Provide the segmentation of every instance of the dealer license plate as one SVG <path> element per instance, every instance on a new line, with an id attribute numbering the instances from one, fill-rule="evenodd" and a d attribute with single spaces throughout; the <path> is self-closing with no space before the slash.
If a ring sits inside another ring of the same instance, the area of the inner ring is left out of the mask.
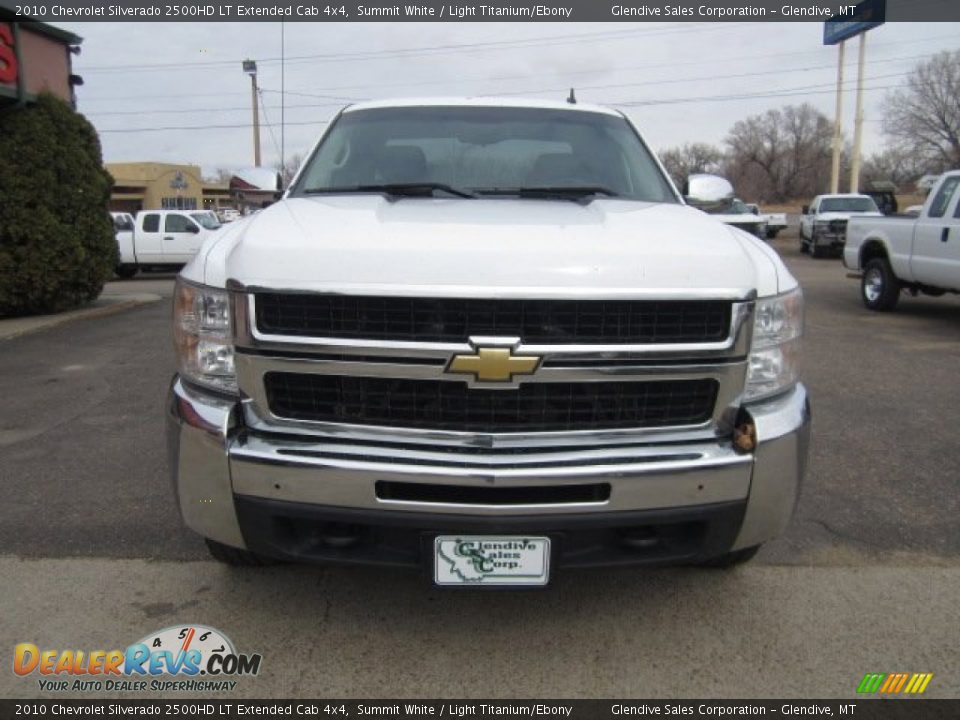
<path id="1" fill-rule="evenodd" d="M 547 584 L 549 577 L 550 539 L 546 537 L 504 536 L 468 536 L 448 535 L 436 537 L 434 542 L 435 568 L 435 582 L 439 585 L 485 585 L 543 586 Z"/>

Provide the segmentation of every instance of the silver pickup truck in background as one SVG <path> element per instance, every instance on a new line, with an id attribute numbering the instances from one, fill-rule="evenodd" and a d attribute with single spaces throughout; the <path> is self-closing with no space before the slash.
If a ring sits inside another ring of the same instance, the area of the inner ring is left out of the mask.
<path id="1" fill-rule="evenodd" d="M 942 175 L 925 202 L 919 216 L 855 217 L 849 221 L 843 255 L 844 265 L 854 272 L 852 276 L 861 278 L 862 299 L 867 308 L 878 311 L 889 311 L 895 307 L 903 290 L 935 296 L 950 292 L 960 292 L 960 176 L 960 169 Z"/>
<path id="2" fill-rule="evenodd" d="M 855 217 L 879 218 L 883 216 L 872 198 L 866 195 L 852 194 L 832 194 L 816 196 L 808 207 L 803 205 L 799 230 L 801 253 L 809 251 L 810 255 L 815 258 L 841 253 L 845 244 L 849 221 Z"/>

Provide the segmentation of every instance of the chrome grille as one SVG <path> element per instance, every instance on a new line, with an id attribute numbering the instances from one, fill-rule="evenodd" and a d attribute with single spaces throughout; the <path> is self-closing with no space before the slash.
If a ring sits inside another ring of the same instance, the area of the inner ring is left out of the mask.
<path id="1" fill-rule="evenodd" d="M 658 381 L 555 383 L 527 383 L 514 390 L 469 389 L 465 383 L 452 381 L 270 372 L 263 377 L 270 411 L 276 416 L 294 420 L 466 432 L 552 432 L 697 425 L 710 419 L 717 396 L 717 382 L 709 379 Z"/>
<path id="2" fill-rule="evenodd" d="M 412 455 L 397 442 L 439 452 L 440 461 L 457 464 L 460 450 L 470 448 L 561 453 L 576 443 L 579 454 L 615 443 L 636 442 L 655 436 L 670 442 L 703 440 L 729 433 L 743 388 L 753 320 L 752 292 L 720 290 L 715 297 L 594 301 L 609 306 L 624 303 L 642 307 L 724 308 L 722 319 L 702 320 L 701 328 L 722 326 L 726 331 L 694 343 L 679 333 L 677 342 L 588 342 L 583 336 L 544 343 L 542 336 L 508 338 L 480 335 L 490 332 L 491 325 L 467 326 L 468 340 L 438 342 L 417 334 L 416 341 L 397 337 L 370 340 L 371 325 L 353 333 L 364 337 L 331 337 L 285 334 L 292 326 L 261 322 L 265 296 L 359 300 L 350 296 L 294 291 L 259 290 L 236 293 L 234 305 L 237 373 L 244 402 L 245 424 L 255 432 L 282 432 L 313 439 L 318 436 L 369 443 L 398 462 Z M 498 342 L 511 344 L 516 355 L 532 354 L 544 359 L 534 374 L 515 376 L 512 384 L 495 388 L 445 371 L 452 357 Z M 587 308 L 587 300 L 545 300 L 543 306 L 566 302 Z M 664 338 L 665 323 L 644 338 Z M 541 301 L 517 299 L 530 308 Z M 692 314 L 680 326 L 692 328 Z"/>
<path id="3" fill-rule="evenodd" d="M 730 328 L 731 302 L 718 300 L 573 300 L 422 298 L 356 296 L 294 293 L 257 293 L 255 300 L 256 327 L 264 335 L 425 342 L 466 342 L 470 336 L 520 337 L 526 343 L 651 344 L 717 342 L 727 337 Z"/>

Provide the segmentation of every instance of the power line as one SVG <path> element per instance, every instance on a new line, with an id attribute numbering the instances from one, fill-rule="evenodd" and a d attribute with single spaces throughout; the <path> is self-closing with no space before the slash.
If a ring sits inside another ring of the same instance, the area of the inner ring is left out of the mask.
<path id="1" fill-rule="evenodd" d="M 265 123 L 274 145 L 276 151 L 282 155 L 281 151 L 267 113 L 266 107 L 263 101 L 262 92 L 258 92 L 258 97 L 259 103 L 262 110 Z M 282 160 L 281 162 L 281 173 L 282 171 Z"/>
<path id="2" fill-rule="evenodd" d="M 637 107 L 680 104 L 695 102 L 732 101 L 786 97 L 799 97 L 831 93 L 835 92 L 835 87 L 829 89 L 817 90 L 786 90 L 766 93 L 717 96 L 708 96 L 689 98 L 684 98 L 653 100 L 642 100 L 611 102 L 605 104 L 615 107 Z M 899 85 L 882 85 L 884 86 L 864 87 L 864 91 L 884 90 L 895 89 Z"/>
<path id="3" fill-rule="evenodd" d="M 638 36 L 647 37 L 688 32 L 692 30 L 702 31 L 728 29 L 742 26 L 747 23 L 728 23 L 720 24 L 703 23 L 674 25 L 663 28 L 620 30 L 550 36 L 546 37 L 464 43 L 455 43 L 431 46 L 290 56 L 285 59 L 286 63 L 359 61 L 463 52 L 473 52 L 566 44 L 570 41 L 585 42 L 626 40 Z M 236 65 L 242 59 L 189 62 L 87 66 L 80 66 L 77 71 L 85 73 L 116 72 L 120 73 L 150 71 L 193 70 Z M 258 58 L 258 64 L 264 65 L 282 62 L 281 57 Z"/>
<path id="4" fill-rule="evenodd" d="M 805 72 L 823 69 L 835 69 L 837 64 L 760 71 L 736 74 L 724 74 L 709 76 L 702 76 L 683 78 L 671 78 L 659 80 L 648 80 L 636 82 L 593 85 L 576 85 L 576 91 L 662 85 L 668 85 L 715 80 L 739 79 L 771 75 L 783 75 L 795 72 Z M 495 93 L 500 96 L 522 95 L 537 92 L 564 92 L 569 86 L 562 87 L 542 88 L 531 90 L 501 92 Z M 887 62 L 900 61 L 928 57 L 933 54 L 926 54 L 908 57 L 896 58 L 878 62 Z M 888 77 L 909 75 L 909 71 L 893 75 L 877 76 L 872 79 L 879 77 Z"/>
<path id="5" fill-rule="evenodd" d="M 591 69 L 564 71 L 550 74 L 565 78 L 572 76 L 596 74 L 600 72 L 621 72 L 668 67 L 709 65 L 714 68 L 720 63 L 744 61 L 756 62 L 762 60 L 800 55 L 807 57 L 812 53 L 808 50 L 736 56 L 706 60 L 668 61 L 660 61 L 607 69 Z M 481 82 L 531 78 L 530 72 L 504 75 L 468 77 L 458 76 L 456 82 Z M 328 86 L 315 88 L 316 92 L 346 90 L 366 90 L 383 87 L 383 82 L 378 84 Z M 873 43 L 871 47 L 894 45 L 899 46 L 921 43 L 928 43 L 933 40 L 944 39 L 955 39 L 956 35 L 931 36 L 913 41 L 901 41 L 881 43 Z M 410 82 L 390 82 L 390 88 L 401 87 L 406 88 L 451 83 L 449 78 Z M 872 59 L 870 64 L 911 59 L 910 57 L 888 59 Z M 911 57 L 929 57 L 937 53 L 928 53 Z M 826 67 L 836 68 L 835 61 Z M 566 91 L 570 85 L 561 88 Z M 325 96 L 311 95 L 318 98 Z"/>
<path id="6" fill-rule="evenodd" d="M 655 80 L 632 83 L 580 86 L 584 89 L 594 89 L 680 83 L 716 79 L 756 77 L 822 69 L 833 69 L 835 64 L 745 73 Z M 202 108 L 140 110 L 132 111 L 98 111 L 85 114 L 141 115 L 145 112 L 156 114 L 175 114 L 195 112 L 219 112 L 246 109 L 242 108 L 206 107 Z M 183 93 L 166 95 L 116 96 L 113 100 L 150 99 L 163 99 L 187 97 L 212 97 L 246 95 L 246 92 L 212 94 L 208 92 L 198 93 Z M 286 91 L 284 95 L 338 101 L 325 106 L 336 106 L 346 102 L 358 102 L 368 99 L 351 96 L 322 94 L 310 92 Z M 648 64 L 618 68 L 614 68 L 610 72 L 623 72 L 665 65 L 700 65 L 707 61 L 686 61 Z M 493 82 L 498 80 L 529 79 L 530 73 L 523 74 L 468 78 L 459 78 L 459 82 Z M 790 52 L 756 56 L 737 56 L 709 62 L 712 66 L 720 62 L 737 61 L 743 59 L 755 60 L 801 54 L 810 54 Z M 872 60 L 873 64 L 908 61 L 932 57 L 935 53 L 922 54 Z M 545 88 L 520 91 L 497 91 L 497 95 L 518 95 L 539 92 L 566 91 L 568 82 L 563 87 Z M 402 83 L 391 87 L 410 87 L 450 83 L 449 79 L 436 79 L 413 83 Z M 597 69 L 562 72 L 563 77 L 586 74 L 596 74 Z M 328 90 L 373 88 L 381 85 L 324 87 Z M 83 98 L 83 103 L 110 101 L 109 97 Z M 276 90 L 263 89 L 265 93 L 282 94 Z M 321 105 L 289 106 L 292 107 L 322 107 Z M 552 73 L 554 77 L 562 74 Z M 937 36 L 943 38 L 954 36 Z"/>
<path id="7" fill-rule="evenodd" d="M 836 64 L 829 64 L 787 68 L 732 74 L 728 73 L 715 75 L 640 81 L 636 82 L 592 85 L 578 85 L 577 90 L 589 90 L 668 85 L 715 80 L 739 79 L 772 75 L 785 75 L 789 73 L 813 71 L 823 69 L 834 69 Z M 208 107 L 195 108 L 167 108 L 147 111 L 139 110 L 100 111 L 84 113 L 89 116 L 106 115 L 116 116 L 152 114 L 187 114 L 197 112 L 239 112 L 248 110 L 248 106 Z M 341 102 L 303 104 L 285 106 L 290 109 L 330 107 L 341 107 L 344 102 L 363 102 L 366 98 L 321 95 L 291 91 L 284 92 L 261 87 L 259 92 L 280 95 L 282 100 L 284 94 L 292 96 L 321 99 L 335 99 Z M 527 89 L 520 91 L 496 92 L 500 96 L 507 96 L 566 91 L 565 87 L 560 87 Z M 901 62 L 932 57 L 936 52 L 916 55 L 895 57 L 875 61 L 875 63 Z M 894 75 L 877 76 L 872 78 L 902 76 L 910 73 L 905 72 Z M 278 109 L 277 105 L 269 109 Z"/>
<path id="8" fill-rule="evenodd" d="M 833 83 L 786 88 L 770 92 L 734 95 L 730 94 L 722 95 L 669 99 L 612 101 L 604 104 L 613 107 L 639 107 L 678 104 L 693 102 L 731 101 L 761 99 L 783 97 L 798 97 L 830 93 L 834 92 Z M 165 127 L 97 129 L 101 133 L 135 133 L 161 131 L 251 128 L 251 122 L 227 125 L 169 126 Z M 330 119 L 313 121 L 288 122 L 287 125 L 313 125 L 328 124 Z M 893 89 L 900 86 L 894 85 L 882 85 L 864 88 L 864 92 Z M 811 88 L 820 88 L 830 84 L 830 89 L 817 90 Z M 875 80 L 886 76 L 879 76 Z"/>
<path id="9" fill-rule="evenodd" d="M 141 116 L 147 114 L 153 115 L 164 114 L 187 114 L 197 112 L 207 113 L 224 112 L 250 111 L 249 105 L 245 106 L 217 107 L 208 107 L 184 109 L 180 108 L 171 108 L 156 110 L 102 111 L 84 113 L 87 117 L 96 116 L 121 116 L 136 115 Z M 314 103 L 299 105 L 286 105 L 287 109 L 304 108 L 335 107 L 339 108 L 344 106 L 344 102 L 337 102 L 333 103 Z M 268 91 L 258 87 L 259 93 L 268 92 L 279 93 L 279 91 Z M 270 110 L 279 110 L 281 106 L 271 106 Z M 353 99 L 354 102 L 363 101 L 359 99 Z"/>
<path id="10" fill-rule="evenodd" d="M 238 124 L 200 125 L 188 126 L 177 126 L 134 128 L 119 128 L 97 129 L 97 133 L 138 133 L 145 132 L 190 130 L 191 131 L 203 130 L 226 129 L 247 129 L 252 127 L 252 123 L 240 123 Z M 291 122 L 286 123 L 289 125 L 322 125 L 330 123 L 329 119 L 318 120 Z"/>
<path id="11" fill-rule="evenodd" d="M 805 71 L 833 66 L 815 66 L 811 67 L 790 69 L 783 71 L 763 71 L 733 75 L 705 76 L 690 78 L 659 80 L 617 84 L 577 86 L 577 90 L 605 89 L 681 83 L 717 79 L 741 79 L 747 77 Z M 186 114 L 194 112 L 245 112 L 250 110 L 246 105 L 232 107 L 210 107 L 187 109 L 166 109 L 151 111 L 151 114 Z M 295 105 L 287 105 L 286 109 L 313 109 L 327 107 L 342 107 L 344 103 L 306 103 Z M 555 92 L 559 88 L 537 88 L 519 92 L 497 93 L 498 96 L 508 96 Z M 85 114 L 89 116 L 108 115 L 112 116 L 131 115 L 143 115 L 145 111 L 102 111 Z M 266 114 L 267 110 L 277 110 L 280 106 L 266 106 L 263 101 L 263 93 L 280 94 L 280 91 L 259 88 L 261 106 Z M 872 76 L 870 80 L 887 79 L 909 75 L 910 71 Z M 803 86 L 797 89 L 824 87 L 829 84 L 833 88 L 834 82 Z M 847 89 L 855 83 L 855 77 L 845 80 L 844 85 Z M 305 93 L 287 93 L 296 96 L 313 97 Z M 353 98 L 354 102 L 363 102 L 364 98 Z M 890 61 L 900 61 L 911 58 L 896 58 Z"/>

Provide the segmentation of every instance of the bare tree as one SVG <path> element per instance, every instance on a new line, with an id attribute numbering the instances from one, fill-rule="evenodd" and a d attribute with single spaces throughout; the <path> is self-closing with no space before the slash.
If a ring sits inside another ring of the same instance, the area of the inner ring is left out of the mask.
<path id="1" fill-rule="evenodd" d="M 223 167 L 219 167 L 215 169 L 214 173 L 203 178 L 205 182 L 221 184 L 228 184 L 233 175 L 233 171 Z"/>
<path id="2" fill-rule="evenodd" d="M 927 61 L 918 64 L 908 77 L 905 87 L 888 94 L 884 103 L 883 131 L 896 146 L 913 154 L 925 163 L 926 172 L 936 173 L 960 166 L 960 50 L 940 52 Z"/>
<path id="3" fill-rule="evenodd" d="M 287 158 L 283 164 L 277 162 L 274 167 L 281 175 L 283 186 L 284 189 L 290 184 L 303 162 L 304 158 L 302 154 L 297 153 Z"/>
<path id="4" fill-rule="evenodd" d="M 890 147 L 880 153 L 876 153 L 864 160 L 861 171 L 861 177 L 863 188 L 869 188 L 874 182 L 888 181 L 901 188 L 911 185 L 918 177 L 924 173 L 925 163 L 921 160 L 911 151 L 898 147 Z"/>
<path id="5" fill-rule="evenodd" d="M 728 147 L 727 161 L 724 169 L 741 196 L 760 201 L 786 201 L 810 196 L 822 190 L 829 173 L 831 151 L 832 125 L 828 118 L 809 104 L 802 104 L 751 116 L 735 123 L 725 141 Z"/>
<path id="6" fill-rule="evenodd" d="M 704 143 L 692 143 L 662 151 L 659 156 L 665 167 L 676 185 L 681 188 L 689 175 L 694 173 L 717 172 L 723 156 L 722 151 L 715 146 Z"/>

